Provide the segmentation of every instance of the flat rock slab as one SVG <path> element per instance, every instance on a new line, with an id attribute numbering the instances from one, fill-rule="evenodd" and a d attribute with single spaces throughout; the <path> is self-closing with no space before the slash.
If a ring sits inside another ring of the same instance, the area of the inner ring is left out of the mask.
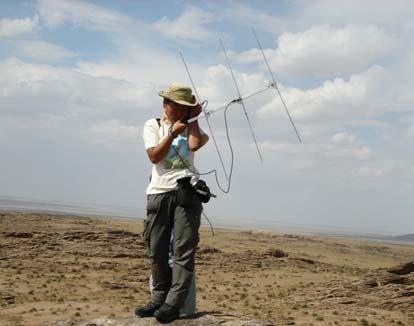
<path id="1" fill-rule="evenodd" d="M 43 326 L 139 326 L 162 325 L 153 318 L 145 318 L 130 317 L 126 318 L 99 318 L 89 321 L 65 320 L 67 321 L 56 321 L 44 323 Z M 190 318 L 182 318 L 173 322 L 168 324 L 169 325 L 207 326 L 222 326 L 220 325 L 229 326 L 269 326 L 275 324 L 265 321 L 263 321 L 239 318 L 221 318 L 210 315 L 204 315 L 200 317 Z"/>
<path id="2" fill-rule="evenodd" d="M 396 266 L 389 268 L 388 271 L 390 273 L 400 275 L 406 275 L 412 273 L 414 273 L 414 261 L 410 262 L 408 262 L 402 263 Z"/>

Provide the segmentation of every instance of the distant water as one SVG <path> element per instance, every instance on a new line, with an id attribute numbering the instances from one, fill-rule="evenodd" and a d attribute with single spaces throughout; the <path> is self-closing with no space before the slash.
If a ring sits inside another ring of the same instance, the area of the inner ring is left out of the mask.
<path id="1" fill-rule="evenodd" d="M 374 241 L 378 241 L 388 243 L 414 245 L 412 237 L 407 237 L 408 241 L 400 241 L 406 236 L 372 233 L 365 233 L 349 230 L 339 228 L 301 225 L 295 224 L 272 221 L 257 221 L 243 218 L 243 224 L 240 224 L 240 219 L 236 220 L 228 219 L 219 220 L 215 219 L 212 221 L 215 227 L 221 227 L 233 229 L 260 229 L 313 236 L 350 238 L 355 239 Z M 30 200 L 19 198 L 2 196 L 0 199 L 0 211 L 18 211 L 38 213 L 65 214 L 96 216 L 103 216 L 123 218 L 143 218 L 143 211 L 135 207 L 128 207 L 105 205 L 70 203 L 65 203 L 54 201 L 46 201 Z"/>
<path id="2" fill-rule="evenodd" d="M 45 213 L 63 213 L 81 215 L 92 215 L 101 216 L 105 215 L 113 217 L 138 218 L 141 217 L 138 208 L 130 207 L 122 207 L 106 205 L 102 205 L 70 203 L 65 203 L 54 201 L 45 201 L 31 200 L 8 197 L 0 197 L 0 210 L 6 210 L 30 212 Z"/>

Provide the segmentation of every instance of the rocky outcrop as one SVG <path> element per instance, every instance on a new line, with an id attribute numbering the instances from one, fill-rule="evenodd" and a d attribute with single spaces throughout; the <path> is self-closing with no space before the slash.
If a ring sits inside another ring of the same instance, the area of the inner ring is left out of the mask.
<path id="1" fill-rule="evenodd" d="M 363 281 L 363 285 L 367 287 L 372 287 L 383 286 L 389 284 L 411 285 L 414 284 L 414 274 L 413 276 L 407 275 L 398 275 L 387 274 L 383 275 L 380 275 L 375 277 L 369 278 Z"/>
<path id="2" fill-rule="evenodd" d="M 169 325 L 205 326 L 267 326 L 274 325 L 273 323 L 265 321 L 256 320 L 234 317 L 225 316 L 221 317 L 205 314 L 206 315 L 200 314 L 192 318 L 182 318 L 171 323 Z M 99 318 L 88 321 L 73 320 L 46 322 L 41 326 L 140 326 L 161 325 L 153 318 L 142 318 L 130 317 L 128 318 Z"/>
<path id="3" fill-rule="evenodd" d="M 378 287 L 384 286 L 389 284 L 410 285 L 414 285 L 414 262 L 409 262 L 405 263 L 402 263 L 396 266 L 387 269 L 385 273 L 374 275 L 369 277 L 362 281 L 362 285 L 369 288 Z"/>
<path id="4" fill-rule="evenodd" d="M 12 293 L 3 293 L 1 296 L 1 305 L 7 305 L 14 304 L 15 302 L 15 295 Z"/>
<path id="5" fill-rule="evenodd" d="M 410 262 L 408 262 L 397 265 L 392 267 L 387 270 L 390 273 L 398 275 L 406 275 L 412 273 L 414 273 L 414 261 Z"/>
<path id="6" fill-rule="evenodd" d="M 269 319 L 277 325 L 414 325 L 414 277 L 413 268 L 414 247 L 358 242 L 296 236 L 232 232 L 228 234 L 223 232 L 217 238 L 203 237 L 197 255 L 197 308 L 206 312 L 191 319 L 180 319 L 172 325 L 272 325 L 252 318 Z M 118 220 L 112 221 L 100 219 L 25 215 L 0 221 L 0 324 L 5 321 L 7 325 L 46 325 L 53 326 L 160 325 L 152 318 L 139 319 L 132 316 L 134 307 L 143 304 L 149 296 L 150 262 L 145 254 L 144 239 L 135 221 L 128 223 Z M 405 261 L 410 262 L 396 266 L 392 265 Z"/>
<path id="7" fill-rule="evenodd" d="M 33 237 L 33 233 L 27 232 L 1 232 L 0 234 L 5 237 L 20 238 L 31 238 Z"/>

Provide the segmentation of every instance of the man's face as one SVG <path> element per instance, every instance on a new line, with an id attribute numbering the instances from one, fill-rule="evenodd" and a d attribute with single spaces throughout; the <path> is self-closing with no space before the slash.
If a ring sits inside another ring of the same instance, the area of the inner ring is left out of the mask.
<path id="1" fill-rule="evenodd" d="M 169 100 L 164 100 L 163 107 L 164 105 L 164 110 L 167 117 L 170 122 L 174 122 L 179 120 L 184 121 L 187 116 L 189 111 L 189 107 L 184 105 L 179 104 Z"/>

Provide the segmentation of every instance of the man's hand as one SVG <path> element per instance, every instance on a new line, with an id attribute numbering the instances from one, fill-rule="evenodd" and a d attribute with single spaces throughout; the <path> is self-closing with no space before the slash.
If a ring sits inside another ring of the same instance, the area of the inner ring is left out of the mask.
<path id="1" fill-rule="evenodd" d="M 171 132 L 172 132 L 174 136 L 176 136 L 184 131 L 187 126 L 187 124 L 179 120 L 173 124 L 171 128 Z"/>

